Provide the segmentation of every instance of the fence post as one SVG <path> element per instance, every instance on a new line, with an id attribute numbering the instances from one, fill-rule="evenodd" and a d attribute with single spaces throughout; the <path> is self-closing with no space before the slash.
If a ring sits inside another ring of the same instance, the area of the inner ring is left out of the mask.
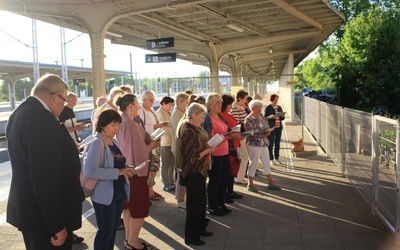
<path id="1" fill-rule="evenodd" d="M 315 101 L 317 105 L 316 106 L 316 126 L 317 132 L 316 130 L 317 139 L 316 137 L 318 145 L 320 145 L 321 141 L 321 111 L 320 102 L 316 100 L 317 101 Z"/>
<path id="2" fill-rule="evenodd" d="M 398 162 L 398 160 L 400 156 L 400 120 L 397 120 L 396 127 L 396 159 L 395 163 L 396 175 L 396 193 L 395 202 L 396 206 L 395 223 L 395 237 L 396 245 L 400 245 L 400 220 L 399 216 L 400 212 L 400 193 L 399 195 L 400 189 L 400 168 Z"/>
<path id="3" fill-rule="evenodd" d="M 345 114 L 344 109 L 342 106 L 341 113 L 341 118 L 342 122 L 341 131 L 341 148 L 342 150 L 341 155 L 342 173 L 344 176 L 346 173 L 346 144 L 345 121 Z"/>
<path id="4" fill-rule="evenodd" d="M 378 202 L 379 186 L 379 158 L 380 154 L 379 149 L 379 123 L 375 116 L 372 116 L 372 160 L 371 158 L 372 166 L 372 185 L 371 189 L 372 191 L 371 198 L 372 196 L 371 205 L 371 213 L 375 215 L 376 206 L 377 200 Z"/>

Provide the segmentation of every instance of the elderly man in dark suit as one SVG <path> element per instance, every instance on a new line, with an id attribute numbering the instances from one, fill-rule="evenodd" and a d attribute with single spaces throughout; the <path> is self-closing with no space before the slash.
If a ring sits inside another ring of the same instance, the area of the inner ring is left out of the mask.
<path id="1" fill-rule="evenodd" d="M 8 143 L 8 148 L 12 169 L 12 179 L 7 210 L 7 222 L 18 228 L 23 234 L 26 249 L 72 249 L 72 231 L 81 228 L 82 202 L 84 198 L 79 179 L 80 169 L 80 162 L 77 147 L 64 126 L 60 125 L 57 118 L 63 109 L 67 96 L 68 87 L 60 77 L 52 74 L 46 74 L 39 79 L 31 94 L 11 115 L 7 124 L 6 135 Z"/>

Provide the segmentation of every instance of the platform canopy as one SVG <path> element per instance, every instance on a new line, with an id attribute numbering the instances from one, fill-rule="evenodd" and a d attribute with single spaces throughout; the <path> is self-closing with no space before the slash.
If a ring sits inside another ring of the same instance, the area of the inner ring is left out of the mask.
<path id="1" fill-rule="evenodd" d="M 147 40 L 174 37 L 174 47 L 160 48 L 153 51 L 158 53 L 175 52 L 178 58 L 202 65 L 218 64 L 218 70 L 230 72 L 234 75 L 247 74 L 265 76 L 271 79 L 279 78 L 287 62 L 289 55 L 293 55 L 294 67 L 298 64 L 337 29 L 344 21 L 344 17 L 325 0 L 179 0 L 31 0 L 27 1 L 1 0 L 0 9 L 12 12 L 82 32 L 90 33 L 86 27 L 90 26 L 94 27 L 97 19 L 102 21 L 106 15 L 108 19 L 108 30 L 105 37 L 111 39 L 112 43 L 130 45 L 145 49 Z M 112 15 L 108 14 L 112 9 Z"/>
<path id="2" fill-rule="evenodd" d="M 10 61 L 6 60 L 0 60 L 0 80 L 4 80 L 8 81 L 12 79 L 13 81 L 18 80 L 24 78 L 33 76 L 33 63 L 31 62 Z M 84 67 L 68 66 L 68 75 L 70 80 L 77 79 L 85 79 L 85 81 L 92 82 L 92 69 Z M 39 66 L 40 71 L 40 75 L 47 73 L 53 73 L 61 77 L 61 65 L 51 64 L 46 64 L 40 63 Z M 131 74 L 129 72 L 109 70 L 105 70 L 106 78 L 107 79 L 118 77 Z"/>

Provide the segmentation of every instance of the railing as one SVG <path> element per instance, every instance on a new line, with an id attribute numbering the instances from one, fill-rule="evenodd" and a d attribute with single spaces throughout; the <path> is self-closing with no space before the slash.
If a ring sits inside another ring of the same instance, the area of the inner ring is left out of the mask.
<path id="1" fill-rule="evenodd" d="M 398 162 L 400 155 L 400 127 L 398 121 L 364 112 L 341 107 L 312 99 L 304 96 L 304 105 L 300 102 L 299 107 L 303 106 L 304 110 L 301 115 L 301 109 L 296 109 L 300 118 L 303 114 L 303 123 L 317 140 L 319 144 L 341 169 L 343 174 L 348 178 L 371 207 L 371 211 L 377 215 L 396 236 L 396 244 L 400 245 L 400 174 L 400 168 Z"/>

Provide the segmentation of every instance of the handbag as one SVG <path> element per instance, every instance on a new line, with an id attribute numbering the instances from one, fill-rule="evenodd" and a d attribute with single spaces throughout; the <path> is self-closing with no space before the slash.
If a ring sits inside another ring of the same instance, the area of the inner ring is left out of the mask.
<path id="1" fill-rule="evenodd" d="M 98 181 L 97 179 L 93 179 L 86 176 L 83 172 L 83 160 L 87 153 L 90 144 L 84 147 L 84 149 L 80 155 L 81 164 L 80 181 L 81 185 L 85 198 L 87 198 L 91 196 L 96 185 Z M 105 149 L 103 149 L 100 154 L 100 159 L 102 159 L 104 150 Z M 99 141 L 103 144 L 103 143 L 100 139 Z M 104 148 L 104 144 L 103 147 Z"/>
<path id="2" fill-rule="evenodd" d="M 292 141 L 291 143 L 293 146 L 291 150 L 293 152 L 291 153 L 296 152 L 304 152 L 304 150 L 303 139 L 301 138 L 300 140 L 296 141 Z"/>
<path id="3" fill-rule="evenodd" d="M 179 176 L 179 185 L 183 186 L 187 186 L 187 178 L 182 177 L 182 173 L 180 171 Z"/>

